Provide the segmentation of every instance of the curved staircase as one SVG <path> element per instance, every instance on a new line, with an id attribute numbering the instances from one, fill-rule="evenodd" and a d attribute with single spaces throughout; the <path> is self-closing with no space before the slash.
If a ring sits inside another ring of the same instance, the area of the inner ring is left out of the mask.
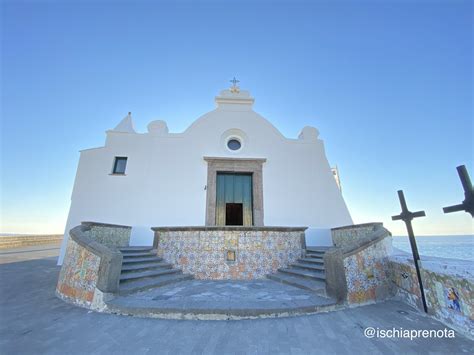
<path id="1" fill-rule="evenodd" d="M 164 262 L 162 258 L 158 257 L 153 247 L 143 246 L 145 247 L 128 247 L 119 249 L 123 256 L 122 267 L 119 288 L 119 294 L 124 295 L 159 287 L 181 281 L 193 279 L 192 275 L 184 275 L 180 269 L 173 268 L 172 264 Z"/>
<path id="2" fill-rule="evenodd" d="M 296 263 L 292 264 L 287 268 L 278 269 L 278 273 L 267 275 L 267 277 L 271 280 L 312 291 L 320 295 L 326 296 L 325 268 L 324 263 L 324 254 L 330 247 L 308 247 L 306 250 L 305 257 L 299 259 Z"/>

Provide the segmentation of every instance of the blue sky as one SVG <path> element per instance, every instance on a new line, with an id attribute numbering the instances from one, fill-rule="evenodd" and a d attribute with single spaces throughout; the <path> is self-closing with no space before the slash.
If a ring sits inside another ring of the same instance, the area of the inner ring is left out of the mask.
<path id="1" fill-rule="evenodd" d="M 405 234 L 403 223 L 390 221 L 390 216 L 400 211 L 396 190 L 403 189 L 411 210 L 425 209 L 427 217 L 414 222 L 417 234 L 473 234 L 472 218 L 466 213 L 443 215 L 441 207 L 462 202 L 463 194 L 455 167 L 465 163 L 474 179 L 473 142 L 472 2 L 468 1 L 252 1 L 153 2 L 71 1 L 2 1 L 1 149 L 2 232 L 35 233 L 62 233 L 65 224 L 80 149 L 104 145 L 105 130 L 112 128 L 131 110 L 139 131 L 145 131 L 148 121 L 164 118 L 172 132 L 181 132 L 200 115 L 214 108 L 213 98 L 235 76 L 241 80 L 241 88 L 250 90 L 256 99 L 255 110 L 271 121 L 287 137 L 295 138 L 304 125 L 317 126 L 324 141 L 329 162 L 339 167 L 346 201 L 356 223 L 382 221 L 395 234 Z"/>

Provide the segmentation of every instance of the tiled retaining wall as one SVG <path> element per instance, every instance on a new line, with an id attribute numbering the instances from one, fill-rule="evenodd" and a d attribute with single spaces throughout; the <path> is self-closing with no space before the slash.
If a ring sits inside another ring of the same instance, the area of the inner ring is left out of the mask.
<path id="1" fill-rule="evenodd" d="M 122 262 L 122 256 L 116 247 L 127 245 L 130 235 L 131 227 L 96 223 L 92 222 L 84 222 L 80 225 L 71 229 L 65 256 L 60 273 L 56 290 L 57 297 L 87 308 L 100 309 L 104 307 L 103 299 L 118 291 L 118 287 Z"/>
<path id="2" fill-rule="evenodd" d="M 391 295 L 391 284 L 387 276 L 388 272 L 388 257 L 392 250 L 392 240 L 390 232 L 384 228 L 381 223 L 372 223 L 368 224 L 358 225 L 337 228 L 332 230 L 333 242 L 335 246 L 326 252 L 324 257 L 326 273 L 326 292 L 340 301 L 350 304 L 363 304 L 385 299 Z"/>
<path id="3" fill-rule="evenodd" d="M 459 261 L 451 259 L 433 258 L 422 257 L 421 275 L 429 314 L 446 324 L 464 333 L 472 338 L 474 337 L 474 280 L 472 263 Z M 423 311 L 419 285 L 413 260 L 410 254 L 405 255 L 395 255 L 390 257 L 389 262 L 390 277 L 395 286 L 397 296 L 409 304 Z"/>
<path id="4" fill-rule="evenodd" d="M 372 233 L 377 229 L 383 227 L 383 223 L 366 223 L 362 224 L 337 228 L 332 229 L 331 233 L 333 244 L 337 247 L 345 248 L 346 247 L 351 247 L 358 244 L 363 243 L 366 241 L 368 235 Z"/>
<path id="5" fill-rule="evenodd" d="M 90 228 L 88 234 L 90 238 L 99 243 L 108 247 L 125 247 L 129 246 L 129 244 L 131 233 L 131 227 L 127 226 L 116 225 L 100 223 L 90 222 L 83 222 L 82 224 Z"/>
<path id="6" fill-rule="evenodd" d="M 392 248 L 392 242 L 391 237 L 387 237 L 356 253 L 344 258 L 344 267 L 346 271 L 347 295 L 347 300 L 349 304 L 360 303 L 366 303 L 372 301 L 386 299 L 390 294 L 390 283 L 387 276 L 388 264 L 388 256 L 391 252 Z"/>
<path id="7" fill-rule="evenodd" d="M 65 258 L 60 273 L 57 286 L 57 291 L 59 295 L 75 303 L 85 306 L 89 306 L 92 304 L 95 290 L 98 278 L 98 274 L 100 261 L 100 257 L 94 254 L 71 239 L 69 239 Z"/>
<path id="8" fill-rule="evenodd" d="M 304 249 L 305 228 L 240 227 L 190 227 L 186 228 L 152 228 L 155 232 L 155 246 L 158 250 L 158 255 L 168 262 L 182 269 L 184 273 L 191 274 L 198 279 L 209 279 L 213 280 L 230 279 L 256 279 L 263 278 L 268 274 L 276 272 L 278 268 L 284 267 L 301 257 Z M 235 251 L 235 261 L 227 261 L 227 251 Z"/>

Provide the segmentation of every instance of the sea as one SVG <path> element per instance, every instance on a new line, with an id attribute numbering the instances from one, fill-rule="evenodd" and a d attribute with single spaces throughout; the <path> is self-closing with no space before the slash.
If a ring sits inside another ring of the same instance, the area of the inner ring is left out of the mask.
<path id="1" fill-rule="evenodd" d="M 416 240 L 420 256 L 429 256 L 474 261 L 474 235 L 441 235 L 439 236 L 416 236 Z M 404 251 L 411 253 L 411 249 L 408 236 L 393 236 L 393 246 Z"/>

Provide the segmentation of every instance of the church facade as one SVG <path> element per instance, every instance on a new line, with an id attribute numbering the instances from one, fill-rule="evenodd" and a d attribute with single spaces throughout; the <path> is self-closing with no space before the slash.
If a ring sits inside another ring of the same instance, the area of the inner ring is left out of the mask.
<path id="1" fill-rule="evenodd" d="M 352 224 L 352 220 L 326 156 L 323 143 L 316 128 L 304 127 L 297 139 L 286 138 L 267 120 L 253 110 L 254 100 L 247 91 L 240 90 L 235 84 L 229 89 L 223 91 L 215 98 L 216 108 L 200 117 L 182 133 L 170 133 L 165 121 L 151 121 L 145 134 L 136 132 L 131 115 L 127 115 L 114 129 L 107 131 L 105 146 L 81 151 L 60 259 L 61 264 L 67 243 L 69 230 L 84 221 L 91 221 L 132 226 L 130 245 L 150 245 L 153 240 L 151 226 L 306 226 L 306 245 L 332 245 L 330 228 Z"/>

